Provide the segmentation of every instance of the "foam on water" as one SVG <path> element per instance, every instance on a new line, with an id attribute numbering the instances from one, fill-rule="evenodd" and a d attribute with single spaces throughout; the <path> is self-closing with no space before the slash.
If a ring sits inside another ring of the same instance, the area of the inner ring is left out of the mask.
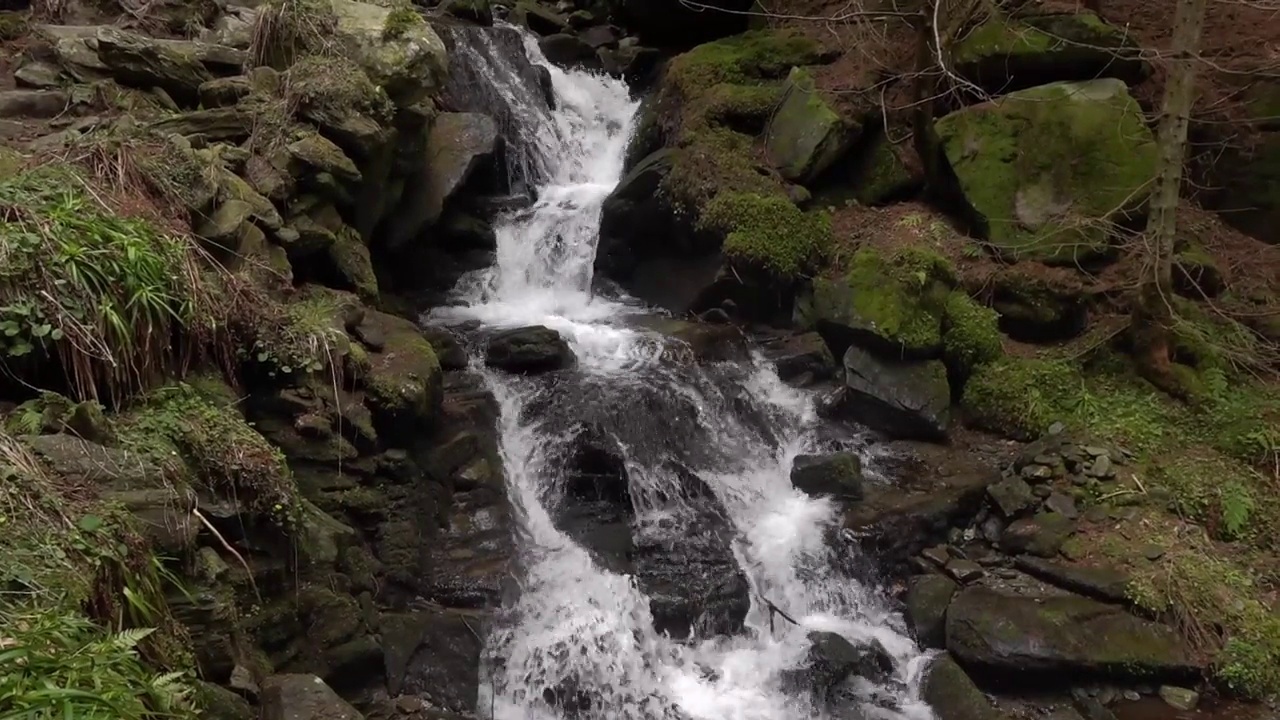
<path id="1" fill-rule="evenodd" d="M 827 717 L 826 710 L 784 690 L 784 672 L 803 663 L 811 629 L 837 632 L 856 642 L 877 639 L 894 659 L 895 676 L 881 688 L 865 682 L 858 692 L 861 716 L 894 720 L 930 720 L 934 715 L 919 699 L 920 676 L 927 660 L 876 590 L 836 570 L 838 563 L 836 507 L 792 489 L 788 474 L 795 456 L 813 447 L 818 422 L 810 397 L 781 383 L 771 369 L 760 360 L 713 374 L 686 367 L 665 367 L 664 338 L 627 322 L 647 310 L 637 303 L 592 295 L 592 270 L 602 203 L 622 175 L 625 149 L 638 105 L 622 81 L 586 72 L 551 69 L 557 110 L 534 107 L 497 64 L 486 72 L 496 87 L 521 107 L 524 137 L 535 138 L 544 182 L 532 207 L 498 218 L 496 265 L 462 280 L 457 290 L 458 304 L 435 312 L 440 321 L 475 320 L 494 328 L 545 325 L 563 334 L 579 358 L 576 376 L 601 394 L 594 402 L 611 403 L 610 383 L 656 383 L 693 415 L 695 436 L 666 438 L 667 443 L 697 443 L 707 461 L 695 468 L 726 510 L 737 537 L 734 553 L 753 590 L 744 634 L 679 643 L 655 632 L 648 601 L 632 578 L 606 570 L 555 525 L 549 504 L 563 468 L 549 452 L 570 430 L 545 423 L 529 408 L 540 394 L 558 391 L 534 380 L 487 373 L 487 381 L 501 405 L 501 453 L 520 533 L 520 595 L 500 616 L 489 634 L 479 707 L 502 720 L 562 720 L 567 710 L 545 698 L 546 689 L 571 686 L 604 700 L 608 718 L 620 720 L 790 720 L 799 717 Z M 660 452 L 624 445 L 633 491 L 672 482 Z M 670 510 L 637 505 L 636 524 L 659 523 Z M 529 36 L 525 48 L 533 61 L 550 66 Z M 774 616 L 763 597 L 798 621 L 798 626 Z"/>

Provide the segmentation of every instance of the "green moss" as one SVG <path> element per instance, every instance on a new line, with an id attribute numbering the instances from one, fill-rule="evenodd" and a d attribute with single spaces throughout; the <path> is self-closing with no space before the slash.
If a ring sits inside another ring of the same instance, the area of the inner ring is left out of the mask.
<path id="1" fill-rule="evenodd" d="M 6 42 L 19 39 L 27 33 L 30 27 L 30 12 L 5 11 L 0 13 L 0 42 Z"/>
<path id="2" fill-rule="evenodd" d="M 895 151 L 893 145 L 884 134 L 880 132 L 871 143 L 858 176 L 855 198 L 861 204 L 872 205 L 884 202 L 912 185 L 915 181 Z"/>
<path id="3" fill-rule="evenodd" d="M 409 4 L 399 4 L 392 8 L 384 23 L 383 36 L 385 40 L 397 39 L 402 37 L 410 30 L 423 26 L 425 22 L 421 15 Z"/>
<path id="4" fill-rule="evenodd" d="M 760 30 L 753 31 L 701 45 L 675 58 L 668 69 L 669 79 L 685 95 L 696 95 L 721 83 L 750 84 L 757 81 L 782 78 L 795 66 L 811 65 L 822 61 L 822 51 L 818 44 L 798 33 L 785 31 Z"/>
<path id="5" fill-rule="evenodd" d="M 753 138 L 726 128 L 717 127 L 688 135 L 675 151 L 671 170 L 662 183 L 661 192 L 671 198 L 677 207 L 699 215 L 703 207 L 721 191 L 784 196 L 784 187 L 777 178 L 757 171 L 753 160 L 755 152 Z"/>
<path id="6" fill-rule="evenodd" d="M 283 377 L 302 378 L 308 375 L 325 372 L 340 374 L 344 366 L 344 357 L 354 347 L 346 333 L 343 318 L 354 298 L 345 297 L 338 293 L 311 288 L 285 307 L 282 313 L 273 318 L 273 322 L 260 324 L 252 344 L 241 352 L 242 359 L 256 365 L 272 378 Z"/>
<path id="7" fill-rule="evenodd" d="M 937 254 L 919 248 L 907 248 L 887 258 L 871 248 L 862 248 L 853 255 L 844 276 L 836 280 L 821 278 L 814 281 L 814 319 L 828 322 L 871 333 L 904 352 L 919 356 L 935 356 L 942 347 L 942 327 L 945 305 L 955 279 L 949 263 Z"/>
<path id="8" fill-rule="evenodd" d="M 1007 17 L 993 17 L 974 29 L 952 47 L 952 59 L 958 64 L 978 63 L 984 60 L 1005 60 L 1022 56 L 1037 56 L 1052 53 L 1060 57 L 1063 63 L 1131 45 L 1124 30 L 1108 24 L 1091 11 L 1059 15 L 1032 16 L 1024 21 L 1014 20 Z"/>
<path id="9" fill-rule="evenodd" d="M 1105 255 L 1110 249 L 1110 232 L 1105 223 L 1121 211 L 1137 207 L 1144 199 L 1154 172 L 1155 143 L 1136 102 L 1118 80 L 1099 80 L 1080 83 L 1056 83 L 1014 93 L 992 102 L 951 113 L 934 123 L 941 145 L 968 203 L 984 223 L 987 240 L 998 250 L 1009 257 L 1068 263 Z"/>
<path id="10" fill-rule="evenodd" d="M 1006 357 L 979 367 L 966 384 L 962 399 L 962 406 L 969 422 L 981 428 L 1016 437 L 1031 438 L 1040 436 L 1054 423 L 1065 419 L 1063 410 L 1082 389 L 1082 380 L 1079 370 L 1068 362 Z"/>
<path id="11" fill-rule="evenodd" d="M 194 472 L 198 481 L 215 493 L 235 498 L 257 512 L 268 515 L 283 526 L 288 526 L 297 508 L 297 493 L 292 475 L 281 452 L 247 424 L 235 405 L 216 405 L 187 384 L 170 386 L 154 391 L 121 419 L 120 440 L 123 446 L 161 463 L 170 463 L 178 456 Z"/>
<path id="12" fill-rule="evenodd" d="M 733 192 L 720 194 L 709 203 L 699 222 L 703 229 L 726 234 L 723 249 L 728 258 L 788 277 L 794 277 L 815 267 L 831 244 L 830 218 L 823 212 L 803 212 L 784 197 Z"/>
<path id="13" fill-rule="evenodd" d="M 744 85 L 724 83 L 711 87 L 702 98 L 703 103 L 696 120 L 704 127 L 754 128 L 763 127 L 781 99 L 781 86 L 775 83 L 759 85 Z"/>
<path id="14" fill-rule="evenodd" d="M 1169 551 L 1164 558 L 1140 571 L 1131 582 L 1129 594 L 1138 605 L 1152 612 L 1178 611 L 1187 631 L 1196 633 L 1202 644 L 1208 638 L 1200 627 L 1217 626 L 1224 636 L 1219 647 L 1203 648 L 1216 654 L 1212 670 L 1217 679 L 1236 692 L 1250 698 L 1266 698 L 1280 691 L 1280 618 L 1259 598 L 1260 580 L 1252 572 L 1198 539 L 1169 536 L 1149 538 Z"/>
<path id="15" fill-rule="evenodd" d="M 994 361 L 1003 356 L 1003 346 L 998 324 L 998 316 L 995 311 L 981 305 L 962 291 L 956 290 L 948 296 L 944 310 L 943 337 L 944 356 L 950 369 L 962 377 L 968 378 L 976 368 Z"/>

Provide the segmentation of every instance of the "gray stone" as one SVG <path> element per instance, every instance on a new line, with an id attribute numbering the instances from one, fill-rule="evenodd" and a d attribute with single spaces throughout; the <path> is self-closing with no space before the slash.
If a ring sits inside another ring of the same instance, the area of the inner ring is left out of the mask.
<path id="1" fill-rule="evenodd" d="M 955 559 L 946 564 L 946 572 L 953 578 L 959 582 L 966 584 L 973 582 L 981 578 L 986 573 L 979 564 L 969 560 Z"/>
<path id="2" fill-rule="evenodd" d="M 577 360 L 566 342 L 556 331 L 540 326 L 534 326 L 502 331 L 490 338 L 486 350 L 485 361 L 486 365 L 519 374 L 536 374 L 571 367 Z"/>
<path id="3" fill-rule="evenodd" d="M 33 61 L 23 64 L 14 74 L 15 82 L 21 87 L 40 89 L 50 89 L 59 87 L 62 83 L 63 76 L 61 70 L 55 65 L 39 61 Z"/>
<path id="4" fill-rule="evenodd" d="M 443 113 L 435 119 L 428 135 L 421 185 L 406 187 L 404 211 L 385 240 L 393 248 L 401 246 L 417 237 L 423 228 L 440 220 L 446 202 L 483 163 L 491 161 L 498 146 L 499 135 L 496 123 L 487 115 L 476 113 Z"/>
<path id="5" fill-rule="evenodd" d="M 1103 455 L 1096 458 L 1092 464 L 1086 469 L 1085 474 L 1088 476 L 1103 479 L 1114 477 L 1115 473 L 1111 460 L 1108 455 Z"/>
<path id="6" fill-rule="evenodd" d="M 55 117 L 67 111 L 71 99 L 65 92 L 53 90 L 20 89 L 16 90 L 0 91 L 0 118 L 31 118 L 46 119 Z"/>
<path id="7" fill-rule="evenodd" d="M 801 68 L 793 68 L 784 83 L 782 99 L 770 122 L 765 143 L 766 157 L 786 180 L 803 184 L 808 183 L 833 164 L 857 137 L 861 128 L 847 121 L 820 96 L 811 73 Z"/>
<path id="8" fill-rule="evenodd" d="M 945 566 L 951 558 L 949 551 L 945 546 L 940 545 L 927 548 L 921 553 L 923 557 L 939 566 Z"/>
<path id="9" fill-rule="evenodd" d="M 343 700 L 323 681 L 314 675 L 273 675 L 263 682 L 261 710 L 261 720 L 363 720 L 364 716 Z"/>
<path id="10" fill-rule="evenodd" d="M 1194 711 L 1199 702 L 1199 695 L 1196 691 L 1178 686 L 1165 685 L 1160 687 L 1158 691 L 1159 697 L 1172 707 L 1181 711 Z"/>
<path id="11" fill-rule="evenodd" d="M 1067 518 L 1073 520 L 1077 518 L 1079 514 L 1074 501 L 1070 496 L 1055 491 L 1053 494 L 1049 495 L 1044 504 L 1047 509 L 1062 515 Z"/>
<path id="12" fill-rule="evenodd" d="M 803 455 L 796 457 L 790 474 L 790 478 L 794 487 L 810 495 L 829 495 L 848 500 L 857 500 L 863 498 L 861 463 L 857 455 L 851 452 L 841 452 L 825 455 Z"/>
<path id="13" fill-rule="evenodd" d="M 1022 469 L 1020 475 L 1025 479 L 1032 483 L 1050 481 L 1054 476 L 1054 469 L 1049 466 L 1041 464 L 1029 464 Z"/>
<path id="14" fill-rule="evenodd" d="M 926 675 L 922 692 L 924 700 L 930 704 L 940 720 L 1003 720 L 1007 716 L 995 708 L 987 697 L 976 685 L 950 654 L 942 654 L 931 663 Z"/>
<path id="15" fill-rule="evenodd" d="M 1123 608 L 1076 596 L 1033 597 L 1005 594 L 989 588 L 974 586 L 961 590 L 947 610 L 946 625 L 947 647 L 967 668 L 1011 681 L 1029 675 L 1065 677 L 1088 676 L 1118 680 L 1188 677 L 1199 671 L 1193 655 L 1177 632 L 1171 627 L 1136 617 Z"/>
<path id="16" fill-rule="evenodd" d="M 888 363 L 855 346 L 850 346 L 844 355 L 845 385 L 835 411 L 898 439 L 942 440 L 946 438 L 950 421 L 950 390 L 943 362 L 935 360 Z"/>
<path id="17" fill-rule="evenodd" d="M 1014 477 L 1005 479 L 988 487 L 987 493 L 995 507 L 1005 518 L 1016 518 L 1029 512 L 1036 505 L 1036 500 L 1030 486 L 1022 479 Z"/>
<path id="18" fill-rule="evenodd" d="M 1129 580 L 1129 575 L 1112 568 L 1075 566 L 1055 561 L 1023 555 L 1016 558 L 1014 562 L 1017 567 L 1028 574 L 1062 588 L 1106 602 L 1121 603 L 1128 602 L 1127 591 Z"/>
<path id="19" fill-rule="evenodd" d="M 1024 552 L 1044 558 L 1056 556 L 1075 528 L 1074 522 L 1057 513 L 1040 513 L 1035 516 L 1016 520 L 1007 527 L 1001 537 L 1000 546 L 1007 552 L 1016 554 Z"/>

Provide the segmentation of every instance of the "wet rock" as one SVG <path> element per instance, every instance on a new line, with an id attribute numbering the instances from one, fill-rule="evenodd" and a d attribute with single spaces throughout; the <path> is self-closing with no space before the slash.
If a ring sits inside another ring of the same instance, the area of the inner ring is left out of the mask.
<path id="1" fill-rule="evenodd" d="M 274 675 L 264 681 L 261 702 L 261 720 L 363 720 L 364 716 L 343 700 L 319 678 L 313 675 Z"/>
<path id="2" fill-rule="evenodd" d="M 1007 716 L 996 709 L 982 692 L 949 654 L 944 654 L 935 659 L 928 669 L 923 688 L 923 699 L 931 705 L 940 720 L 1002 720 Z"/>
<path id="3" fill-rule="evenodd" d="M 783 680 L 784 684 L 806 688 L 818 698 L 827 699 L 839 685 L 852 676 L 862 677 L 875 682 L 883 681 L 893 670 L 892 660 L 882 646 L 873 640 L 863 646 L 857 646 L 841 635 L 829 632 L 810 632 L 808 638 L 811 644 L 806 659 L 804 668 L 788 674 Z"/>
<path id="4" fill-rule="evenodd" d="M 193 703 L 201 712 L 201 717 L 211 720 L 254 720 L 257 716 L 250 704 L 242 697 L 227 689 L 211 683 L 197 680 L 192 683 L 193 692 L 191 698 Z"/>
<path id="5" fill-rule="evenodd" d="M 540 326 L 532 326 L 499 332 L 490 338 L 486 349 L 485 362 L 488 366 L 519 374 L 536 374 L 568 368 L 575 364 L 576 358 L 565 340 L 556 331 Z"/>
<path id="6" fill-rule="evenodd" d="M 1165 685 L 1158 689 L 1159 696 L 1168 705 L 1179 711 L 1194 711 L 1199 703 L 1199 694 L 1193 690 L 1177 686 Z"/>
<path id="7" fill-rule="evenodd" d="M 946 439 L 950 416 L 950 393 L 945 367 L 941 361 L 926 361 L 892 364 L 882 361 L 860 348 L 851 345 L 844 354 L 843 363 L 846 373 L 845 386 L 832 412 L 852 419 L 896 438 L 938 440 Z"/>
<path id="8" fill-rule="evenodd" d="M 526 26 L 530 30 L 539 35 L 545 36 L 564 33 L 569 30 L 567 19 L 554 11 L 531 0 L 520 0 L 512 11 L 511 19 L 514 23 Z"/>
<path id="9" fill-rule="evenodd" d="M 1043 512 L 1034 516 L 1016 520 L 1006 527 L 1001 536 L 1000 543 L 1001 548 L 1010 553 L 1027 553 L 1041 557 L 1048 558 L 1056 556 L 1066 541 L 1075 530 L 1075 523 L 1064 516 L 1054 512 Z"/>
<path id="10" fill-rule="evenodd" d="M 577 432 L 567 459 L 566 492 L 576 498 L 589 501 L 604 501 L 630 510 L 631 500 L 625 460 L 620 443 L 597 426 L 584 424 Z"/>
<path id="11" fill-rule="evenodd" d="M 762 340 L 765 357 L 773 362 L 780 379 L 787 383 L 806 376 L 814 380 L 823 380 L 833 377 L 836 371 L 835 360 L 822 337 L 817 332 L 809 332 Z"/>
<path id="12" fill-rule="evenodd" d="M 539 46 L 548 60 L 557 65 L 570 68 L 594 65 L 597 61 L 597 53 L 595 48 L 576 35 L 561 33 L 542 38 L 539 42 Z"/>
<path id="13" fill-rule="evenodd" d="M 844 500 L 860 500 L 863 496 L 861 466 L 861 461 L 854 452 L 840 452 L 826 455 L 802 455 L 795 458 L 790 476 L 793 487 L 811 495 L 829 495 Z"/>
<path id="14" fill-rule="evenodd" d="M 747 339 L 738 328 L 726 323 L 714 323 L 704 314 L 702 321 L 693 322 L 663 317 L 644 318 L 637 324 L 657 331 L 680 342 L 682 347 L 669 348 L 668 358 L 675 362 L 720 362 L 745 360 L 750 355 Z"/>
<path id="15" fill-rule="evenodd" d="M 485 26 L 491 26 L 494 22 L 493 11 L 489 0 L 446 0 L 439 5 L 439 11 L 453 16 L 463 20 L 467 20 Z"/>
<path id="16" fill-rule="evenodd" d="M 474 712 L 479 686 L 479 667 L 485 616 L 479 613 L 433 610 L 424 610 L 411 613 L 384 615 L 381 623 L 384 640 L 384 663 L 386 667 L 388 689 L 391 693 L 429 697 L 436 708 L 454 712 Z"/>
<path id="17" fill-rule="evenodd" d="M 917 642 L 927 648 L 941 648 L 945 646 L 945 617 L 947 608 L 958 589 L 957 584 L 944 575 L 932 573 L 911 577 L 905 599 L 907 621 Z"/>
<path id="18" fill-rule="evenodd" d="M 1011 477 L 994 484 L 987 489 L 988 496 L 995 507 L 1005 518 L 1015 518 L 1025 514 L 1035 507 L 1036 499 L 1030 486 L 1020 478 Z"/>
<path id="19" fill-rule="evenodd" d="M 1044 503 L 1046 509 L 1059 514 L 1068 519 L 1073 520 L 1079 517 L 1079 512 L 1076 507 L 1074 501 L 1070 496 L 1060 493 L 1054 492 L 1047 497 Z"/>
<path id="20" fill-rule="evenodd" d="M 383 88 L 396 107 L 407 108 L 429 97 L 444 85 L 448 68 L 448 54 L 444 44 L 427 22 L 408 25 L 392 36 L 386 33 L 387 19 L 392 10 L 376 4 L 349 0 L 329 0 L 338 18 L 336 33 L 354 49 L 349 56 L 358 63 L 374 84 Z"/>
<path id="21" fill-rule="evenodd" d="M 1113 568 L 1077 566 L 1031 556 L 1023 555 L 1015 558 L 1015 566 L 1028 574 L 1062 588 L 1102 601 L 1122 604 L 1128 602 L 1127 588 L 1130 581 L 1129 575 Z"/>
<path id="22" fill-rule="evenodd" d="M 1006 595 L 988 588 L 976 586 L 961 590 L 948 608 L 946 620 L 946 646 L 967 668 L 991 675 L 993 681 L 1036 677 L 1159 678 L 1188 677 L 1198 671 L 1188 647 L 1172 628 L 1132 616 L 1122 608 L 1075 596 L 1030 597 Z"/>
<path id="23" fill-rule="evenodd" d="M 366 383 L 367 398 L 378 433 L 390 441 L 411 444 L 427 429 L 440 410 L 442 398 L 442 383 L 440 363 L 431 346 L 416 325 L 405 319 L 370 310 L 361 324 L 375 328 L 384 340 L 383 349 L 370 353 L 370 366 Z"/>
<path id="24" fill-rule="evenodd" d="M 487 114 L 469 113 L 443 113 L 434 120 L 428 135 L 423 167 L 420 173 L 414 176 L 405 190 L 401 210 L 393 220 L 384 240 L 388 247 L 397 248 L 417 238 L 425 227 L 439 220 L 446 204 L 479 168 L 493 162 L 500 140 L 497 124 Z"/>

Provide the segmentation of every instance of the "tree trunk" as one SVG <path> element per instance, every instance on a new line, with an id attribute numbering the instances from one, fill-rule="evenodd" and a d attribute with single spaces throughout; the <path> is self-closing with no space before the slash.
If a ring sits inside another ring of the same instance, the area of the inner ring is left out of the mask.
<path id="1" fill-rule="evenodd" d="M 1135 358 L 1142 373 L 1160 388 L 1178 395 L 1185 394 L 1173 371 L 1171 352 L 1173 316 L 1172 305 L 1172 273 L 1176 226 L 1176 214 L 1186 148 L 1190 113 L 1194 97 L 1194 78 L 1206 0 L 1178 0 L 1175 12 L 1171 53 L 1157 136 L 1158 154 L 1154 186 L 1149 205 L 1149 215 L 1144 238 L 1147 254 L 1139 284 L 1132 322 Z"/>

